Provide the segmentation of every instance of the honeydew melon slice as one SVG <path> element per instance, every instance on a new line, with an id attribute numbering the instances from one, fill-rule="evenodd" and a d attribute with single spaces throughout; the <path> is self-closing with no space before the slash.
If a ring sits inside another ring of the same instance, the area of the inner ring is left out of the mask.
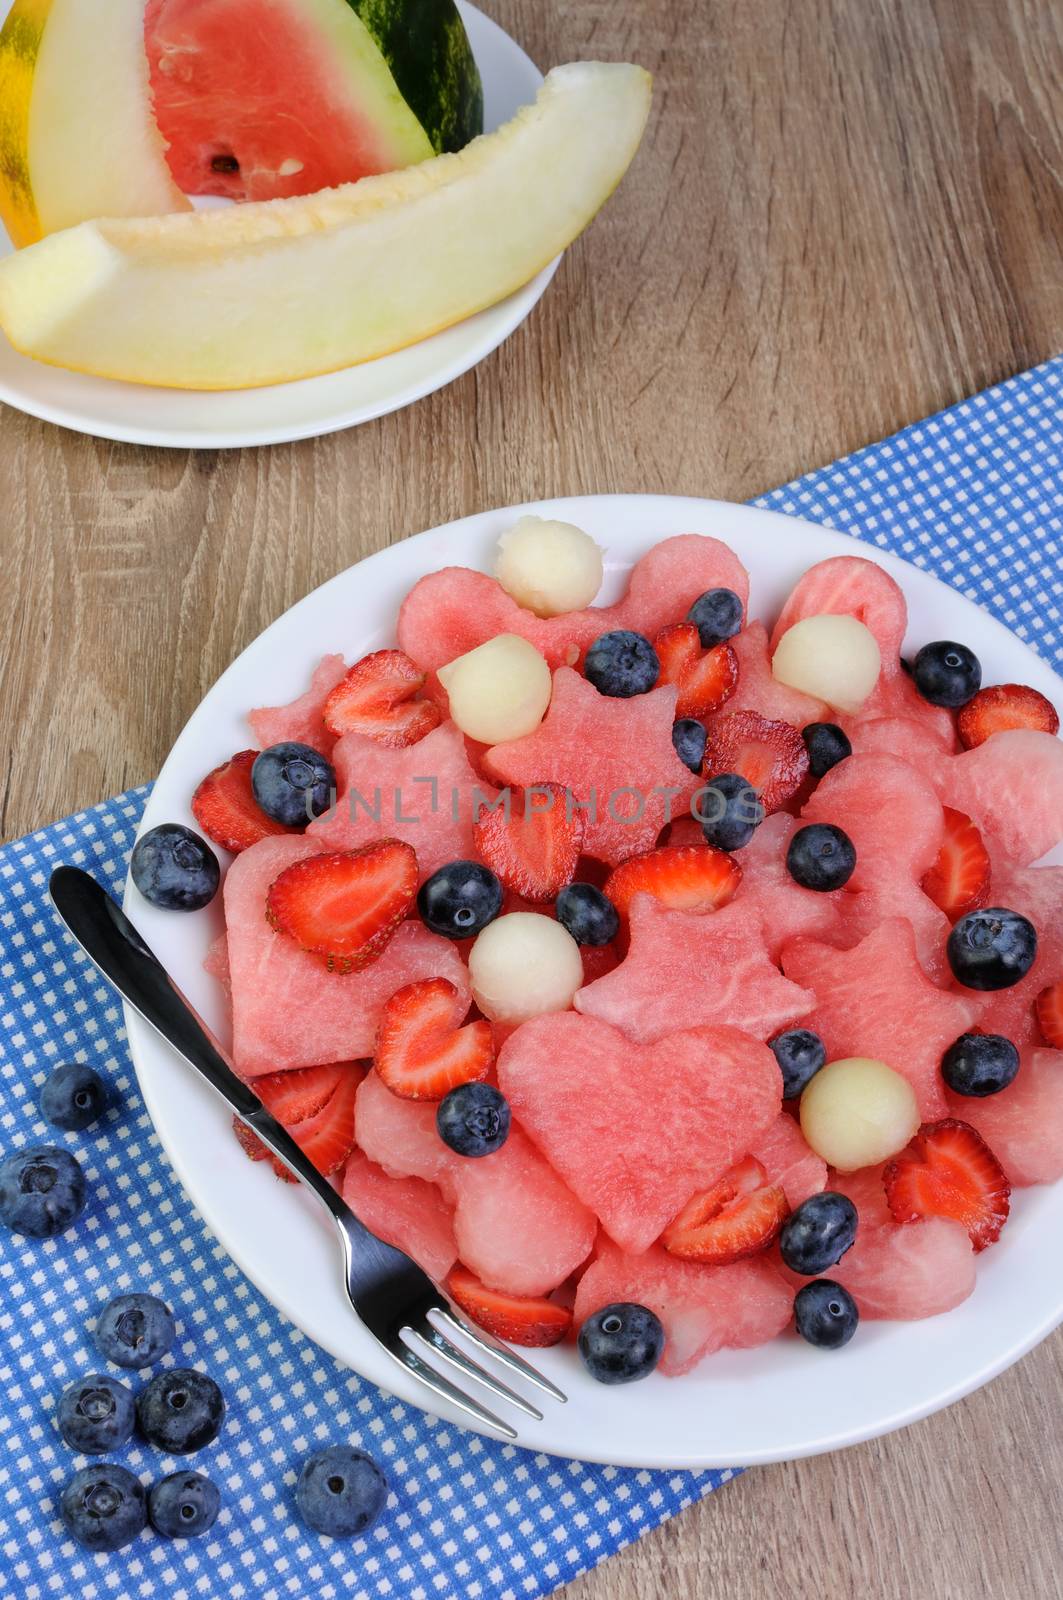
<path id="1" fill-rule="evenodd" d="M 581 232 L 618 184 L 637 149 L 649 110 L 651 79 L 641 68 L 623 64 L 577 63 L 551 71 L 536 100 L 499 131 L 478 138 L 460 152 L 309 196 L 196 214 L 89 222 L 47 238 L 0 263 L 0 325 L 18 350 L 52 364 L 134 382 L 190 389 L 245 388 L 292 380 L 352 365 L 404 347 L 495 303 L 525 283 Z"/>

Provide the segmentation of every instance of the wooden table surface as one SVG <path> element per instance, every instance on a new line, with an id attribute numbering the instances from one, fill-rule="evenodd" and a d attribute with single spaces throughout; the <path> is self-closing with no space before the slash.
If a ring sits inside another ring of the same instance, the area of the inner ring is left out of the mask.
<path id="1" fill-rule="evenodd" d="M 165 452 L 93 442 L 0 409 L 0 836 L 9 838 L 153 775 L 190 711 L 223 668 L 270 620 L 315 585 L 382 544 L 480 508 L 554 494 L 643 490 L 745 499 L 1036 363 L 1063 345 L 1063 127 L 1063 10 L 1045 0 L 727 0 L 490 0 L 488 7 L 542 65 L 577 57 L 637 59 L 656 73 L 654 118 L 635 168 L 591 231 L 568 254 L 543 304 L 498 353 L 453 386 L 394 417 L 324 440 L 243 453 Z M 928 1596 L 951 1600 L 1063 1596 L 1063 1331 L 982 1393 L 901 1434 L 833 1457 L 754 1471 L 572 1586 L 569 1600 L 763 1600 L 769 1596 Z"/>

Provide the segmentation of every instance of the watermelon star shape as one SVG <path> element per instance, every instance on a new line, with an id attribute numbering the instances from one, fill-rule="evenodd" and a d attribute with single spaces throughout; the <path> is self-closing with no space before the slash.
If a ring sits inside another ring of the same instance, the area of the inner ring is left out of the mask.
<path id="1" fill-rule="evenodd" d="M 762 921 L 756 909 L 735 901 L 718 912 L 698 913 L 665 910 L 652 896 L 636 894 L 630 910 L 630 947 L 620 966 L 578 991 L 574 1003 L 577 1011 L 612 1025 L 638 1044 L 651 1044 L 674 1030 L 719 1024 L 737 1028 L 762 1041 L 812 1010 L 815 996 L 783 976 L 766 954 Z"/>

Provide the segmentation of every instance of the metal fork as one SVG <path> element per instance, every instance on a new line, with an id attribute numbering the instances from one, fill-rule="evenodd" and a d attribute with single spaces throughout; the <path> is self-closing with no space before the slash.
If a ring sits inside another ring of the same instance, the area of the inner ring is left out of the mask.
<path id="1" fill-rule="evenodd" d="M 564 1402 L 567 1396 L 537 1370 L 483 1330 L 473 1327 L 457 1314 L 441 1289 L 407 1256 L 369 1231 L 242 1079 L 119 906 L 88 873 L 66 865 L 53 871 L 49 892 L 58 913 L 77 942 L 129 1006 L 148 1022 L 225 1100 L 258 1137 L 323 1204 L 335 1224 L 343 1246 L 345 1290 L 357 1317 L 393 1360 L 435 1394 L 481 1424 L 513 1440 L 517 1431 L 427 1361 L 429 1353 L 530 1418 L 542 1421 L 542 1413 L 522 1395 L 506 1385 L 453 1341 L 454 1334 L 552 1399 Z"/>

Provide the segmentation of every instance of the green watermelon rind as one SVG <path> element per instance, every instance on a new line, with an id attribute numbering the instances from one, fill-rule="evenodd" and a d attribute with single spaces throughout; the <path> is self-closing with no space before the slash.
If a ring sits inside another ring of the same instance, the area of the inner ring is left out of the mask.
<path id="1" fill-rule="evenodd" d="M 419 122 L 437 154 L 458 151 L 483 131 L 483 93 L 481 79 L 461 17 L 453 0 L 346 0 L 364 25 L 382 55 L 401 96 Z"/>

